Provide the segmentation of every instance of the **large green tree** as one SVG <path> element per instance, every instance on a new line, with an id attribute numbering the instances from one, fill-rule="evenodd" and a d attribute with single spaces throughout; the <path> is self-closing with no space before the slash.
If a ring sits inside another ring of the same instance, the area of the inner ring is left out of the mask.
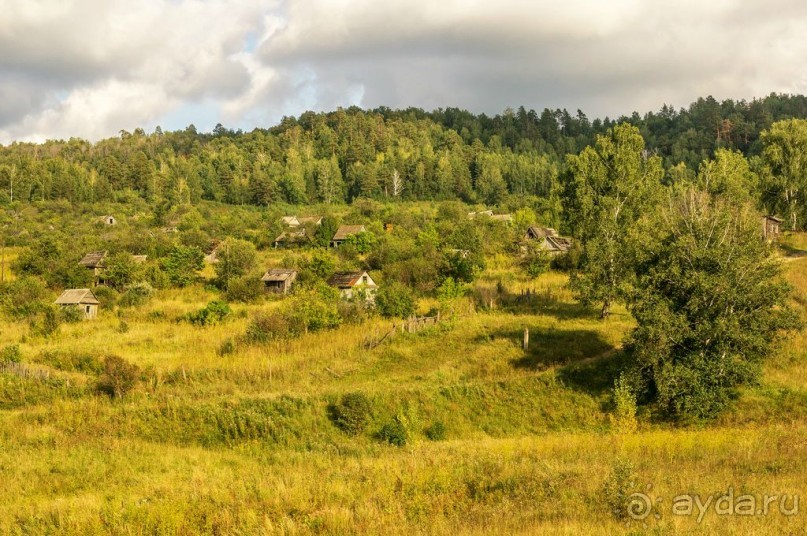
<path id="1" fill-rule="evenodd" d="M 663 171 L 660 158 L 647 155 L 643 138 L 637 128 L 628 124 L 619 124 L 597 139 L 596 144 L 583 150 L 580 155 L 567 157 L 571 176 L 570 189 L 567 199 L 567 222 L 575 237 L 583 243 L 583 254 L 580 271 L 572 274 L 571 283 L 577 297 L 584 303 L 602 303 L 601 317 L 607 317 L 613 303 L 624 299 L 630 286 L 637 248 L 645 238 L 645 223 L 651 210 L 657 203 Z"/>
<path id="2" fill-rule="evenodd" d="M 760 235 L 757 213 L 750 204 L 738 205 L 733 198 L 714 196 L 691 187 L 673 196 L 658 219 L 661 239 L 641 265 L 630 309 L 638 324 L 630 339 L 631 355 L 643 381 L 641 391 L 664 411 L 675 418 L 710 418 L 726 406 L 739 386 L 752 382 L 759 377 L 761 363 L 772 354 L 781 331 L 798 326 L 798 317 L 787 305 L 789 288 L 780 277 L 780 268 Z"/>

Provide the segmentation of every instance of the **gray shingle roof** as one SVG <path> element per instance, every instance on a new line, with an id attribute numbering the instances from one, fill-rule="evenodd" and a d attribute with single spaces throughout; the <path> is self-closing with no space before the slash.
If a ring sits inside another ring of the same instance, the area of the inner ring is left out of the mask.
<path id="1" fill-rule="evenodd" d="M 99 302 L 93 292 L 89 289 L 68 289 L 61 294 L 54 303 L 61 305 L 75 305 L 80 304 L 97 305 Z"/>

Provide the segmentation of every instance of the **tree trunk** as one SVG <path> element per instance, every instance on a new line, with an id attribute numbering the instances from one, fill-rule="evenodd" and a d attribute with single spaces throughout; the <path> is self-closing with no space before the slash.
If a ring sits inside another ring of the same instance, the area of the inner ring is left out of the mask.
<path id="1" fill-rule="evenodd" d="M 604 300 L 600 318 L 603 319 L 607 318 L 607 317 L 610 313 L 610 300 Z"/>

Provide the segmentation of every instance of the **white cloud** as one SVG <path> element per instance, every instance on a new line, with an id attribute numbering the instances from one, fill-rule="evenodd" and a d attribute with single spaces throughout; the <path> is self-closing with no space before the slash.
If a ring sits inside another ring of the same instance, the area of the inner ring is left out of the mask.
<path id="1" fill-rule="evenodd" d="M 184 128 L 172 122 L 203 106 L 203 122 L 218 121 L 235 129 L 269 125 L 284 115 L 351 105 L 430 108 L 456 106 L 495 114 L 508 106 L 581 108 L 591 117 L 658 109 L 664 102 L 683 107 L 698 97 L 711 94 L 718 98 L 752 98 L 773 92 L 807 92 L 807 40 L 803 36 L 807 5 L 800 0 L 678 0 L 547 1 L 307 0 L 143 0 L 137 3 L 120 0 L 0 0 L 0 144 L 11 140 L 80 136 L 93 139 L 159 123 L 166 129 Z M 193 120 L 200 129 L 213 127 Z"/>

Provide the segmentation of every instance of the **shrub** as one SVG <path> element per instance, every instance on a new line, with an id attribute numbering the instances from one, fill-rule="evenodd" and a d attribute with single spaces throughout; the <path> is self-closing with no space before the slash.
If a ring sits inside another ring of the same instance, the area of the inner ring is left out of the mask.
<path id="1" fill-rule="evenodd" d="M 217 355 L 221 356 L 230 355 L 235 353 L 236 347 L 234 340 L 230 338 L 223 341 L 217 350 Z"/>
<path id="2" fill-rule="evenodd" d="M 331 419 L 337 426 L 349 435 L 357 435 L 364 431 L 369 421 L 371 413 L 371 404 L 368 398 L 362 393 L 358 392 L 344 394 L 339 403 L 331 406 Z"/>
<path id="3" fill-rule="evenodd" d="M 70 306 L 60 307 L 59 313 L 59 317 L 61 321 L 68 323 L 75 323 L 79 322 L 84 319 L 84 314 L 83 310 L 78 307 Z"/>
<path id="4" fill-rule="evenodd" d="M 98 388 L 101 392 L 105 392 L 114 398 L 121 398 L 131 390 L 137 383 L 139 376 L 139 368 L 120 357 L 112 355 L 105 358 L 103 372 L 98 382 Z"/>
<path id="5" fill-rule="evenodd" d="M 21 362 L 22 356 L 19 345 L 14 344 L 12 345 L 7 345 L 0 349 L 0 365 L 10 363 L 17 363 Z"/>
<path id="6" fill-rule="evenodd" d="M 264 344 L 273 340 L 285 339 L 291 335 L 289 324 L 285 317 L 278 313 L 266 313 L 260 312 L 253 316 L 248 326 L 244 338 L 247 343 L 254 344 Z"/>
<path id="7" fill-rule="evenodd" d="M 3 312 L 13 319 L 22 319 L 29 318 L 42 310 L 45 306 L 44 301 L 48 296 L 48 292 L 43 281 L 35 277 L 24 277 L 0 286 L 0 305 L 2 305 Z"/>
<path id="8" fill-rule="evenodd" d="M 435 441 L 444 440 L 446 436 L 445 424 L 441 421 L 436 421 L 423 431 L 429 440 Z"/>
<path id="9" fill-rule="evenodd" d="M 407 431 L 405 426 L 401 423 L 399 419 L 395 418 L 382 426 L 378 433 L 378 438 L 392 445 L 400 447 L 404 446 L 407 442 Z"/>
<path id="10" fill-rule="evenodd" d="M 170 250 L 167 257 L 162 260 L 162 268 L 172 284 L 182 287 L 189 285 L 196 278 L 196 273 L 204 267 L 204 253 L 199 247 L 193 246 L 183 246 L 177 245 Z"/>
<path id="11" fill-rule="evenodd" d="M 152 285 L 146 282 L 132 284 L 119 300 L 119 305 L 122 307 L 136 307 L 141 306 L 148 302 L 154 291 Z"/>
<path id="12" fill-rule="evenodd" d="M 393 317 L 406 318 L 415 314 L 415 302 L 411 292 L 407 288 L 402 285 L 393 283 L 383 287 L 377 292 L 375 300 L 376 306 L 381 315 L 388 318 Z"/>
<path id="13" fill-rule="evenodd" d="M 215 266 L 215 272 L 217 276 L 217 281 L 220 287 L 226 289 L 231 279 L 237 278 L 246 275 L 254 264 L 256 257 L 256 247 L 250 242 L 243 240 L 231 238 L 227 238 L 217 247 L 217 255 L 218 261 Z"/>
<path id="14" fill-rule="evenodd" d="M 628 518 L 629 511 L 630 497 L 635 488 L 634 473 L 634 468 L 632 463 L 627 460 L 618 460 L 614 465 L 610 474 L 603 486 L 603 496 L 606 506 L 613 517 L 618 520 L 624 520 Z"/>
<path id="15" fill-rule="evenodd" d="M 48 337 L 54 334 L 58 331 L 61 322 L 60 315 L 60 309 L 55 306 L 43 307 L 41 318 L 41 320 L 34 318 L 30 319 L 30 326 L 33 333 L 44 337 Z"/>
<path id="16" fill-rule="evenodd" d="M 614 411 L 611 417 L 611 423 L 616 432 L 627 433 L 634 432 L 637 427 L 636 415 L 637 409 L 636 395 L 626 375 L 623 372 L 615 381 L 613 392 Z"/>
<path id="17" fill-rule="evenodd" d="M 263 295 L 263 285 L 257 277 L 246 275 L 241 277 L 230 279 L 227 284 L 225 295 L 226 299 L 230 301 L 237 301 L 247 303 L 254 301 L 259 297 Z"/>
<path id="18" fill-rule="evenodd" d="M 222 321 L 226 317 L 231 314 L 231 310 L 228 304 L 219 300 L 213 300 L 203 308 L 195 312 L 186 314 L 185 319 L 194 325 L 203 326 L 212 325 Z"/>

